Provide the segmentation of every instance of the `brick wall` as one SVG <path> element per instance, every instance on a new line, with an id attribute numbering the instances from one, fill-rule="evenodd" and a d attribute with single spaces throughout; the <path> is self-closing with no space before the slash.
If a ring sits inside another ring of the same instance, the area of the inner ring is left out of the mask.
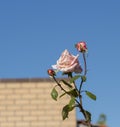
<path id="1" fill-rule="evenodd" d="M 12 79 L 3 79 L 5 80 L 0 80 L 0 127 L 76 127 L 76 124 L 75 111 L 70 112 L 70 116 L 67 120 L 63 121 L 61 115 L 61 110 L 64 105 L 68 100 L 69 102 L 68 98 L 64 98 L 64 97 L 59 101 L 55 101 L 51 99 L 50 93 L 54 84 L 55 83 L 48 79 L 16 79 L 18 80 Z"/>

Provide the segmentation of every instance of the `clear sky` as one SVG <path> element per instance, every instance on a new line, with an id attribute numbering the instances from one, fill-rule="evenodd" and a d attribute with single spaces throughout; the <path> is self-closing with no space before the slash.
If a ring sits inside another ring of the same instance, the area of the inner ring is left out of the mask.
<path id="1" fill-rule="evenodd" d="M 93 115 L 92 122 L 95 123 L 101 113 L 106 114 L 107 118 L 107 124 L 111 127 L 119 127 L 120 125 L 119 121 L 120 117 L 119 115 L 120 113 L 120 80 L 119 76 L 120 70 L 120 28 L 120 0 L 18 0 L 1 0 L 0 3 L 0 78 L 32 78 L 37 77 L 48 78 L 46 71 L 53 64 L 55 64 L 61 53 L 64 49 L 68 49 L 72 54 L 76 55 L 78 53 L 74 47 L 75 43 L 82 40 L 87 42 L 88 48 L 88 56 L 87 60 L 88 64 L 88 76 L 86 85 L 87 89 L 88 89 L 97 95 L 97 101 L 92 101 L 87 98 L 85 103 L 86 107 Z"/>

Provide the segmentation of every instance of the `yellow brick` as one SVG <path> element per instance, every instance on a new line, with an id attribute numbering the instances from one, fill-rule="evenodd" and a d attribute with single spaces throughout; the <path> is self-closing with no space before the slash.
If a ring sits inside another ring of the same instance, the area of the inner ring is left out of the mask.
<path id="1" fill-rule="evenodd" d="M 23 119 L 25 121 L 37 121 L 37 116 L 32 116 L 28 115 L 30 116 L 24 116 Z"/>
<path id="2" fill-rule="evenodd" d="M 25 121 L 20 121 L 22 122 L 16 122 L 15 126 L 13 127 L 30 127 L 30 123 Z"/>
<path id="3" fill-rule="evenodd" d="M 5 99 L 7 100 L 2 100 L 0 101 L 0 105 L 13 105 L 15 103 L 14 100 L 9 100 Z"/>
<path id="4" fill-rule="evenodd" d="M 40 83 L 36 83 L 36 87 L 38 88 L 45 89 L 50 89 L 54 86 L 53 83 L 42 83 L 38 82 Z"/>
<path id="5" fill-rule="evenodd" d="M 1 90 L 6 87 L 6 84 L 4 83 L 0 83 L 0 90 Z"/>
<path id="6" fill-rule="evenodd" d="M 47 121 L 40 121 L 36 122 L 32 121 L 31 122 L 30 126 L 31 125 L 30 127 L 47 127 L 46 124 Z M 50 127 L 49 125 L 48 127 Z"/>
<path id="7" fill-rule="evenodd" d="M 48 116 L 45 114 L 43 115 L 38 117 L 38 120 L 41 121 L 47 121 L 45 120 L 49 121 L 52 121 L 53 119 L 53 117 L 52 116 Z"/>
<path id="8" fill-rule="evenodd" d="M 13 89 L 2 89 L 1 91 L 0 89 L 0 94 L 8 95 L 9 93 L 9 96 L 12 92 L 13 94 Z"/>
<path id="9" fill-rule="evenodd" d="M 48 111 L 50 112 L 47 112 L 47 116 L 48 115 L 51 116 L 49 115 L 56 116 L 54 115 L 58 116 L 57 115 L 59 116 L 61 114 L 62 108 L 58 110 L 51 109 L 51 110 Z"/>
<path id="10" fill-rule="evenodd" d="M 30 94 L 38 94 L 39 95 L 40 94 L 44 94 L 44 89 L 40 88 L 42 89 L 38 88 L 35 88 L 37 89 L 30 89 Z"/>
<path id="11" fill-rule="evenodd" d="M 43 110 L 33 110 L 29 112 L 31 113 L 30 114 L 34 116 L 41 116 L 45 115 L 45 112 L 47 111 Z"/>
<path id="12" fill-rule="evenodd" d="M 2 98 L 2 100 L 6 99 L 6 95 L 2 94 L 0 94 L 0 101 Z"/>
<path id="13" fill-rule="evenodd" d="M 36 88 L 36 84 L 34 83 L 22 83 L 21 86 L 22 88 L 26 88 L 31 89 Z"/>
<path id="14" fill-rule="evenodd" d="M 15 122 L 23 120 L 22 119 L 22 117 L 18 116 L 20 117 L 16 116 L 11 116 L 7 118 L 8 122 Z"/>
<path id="15" fill-rule="evenodd" d="M 60 122 L 58 121 L 48 121 L 50 122 L 46 122 L 46 127 L 49 127 L 47 126 L 52 127 L 59 127 L 60 126 Z M 61 127 L 62 127 L 62 126 L 61 125 Z"/>
<path id="16" fill-rule="evenodd" d="M 7 121 L 7 117 L 5 116 L 1 116 L 0 114 L 0 124 L 2 122 L 6 122 Z"/>
<path id="17" fill-rule="evenodd" d="M 22 95 L 18 94 L 10 94 L 12 95 L 7 95 L 7 97 L 6 98 L 11 100 L 20 99 L 22 98 Z"/>
<path id="18" fill-rule="evenodd" d="M 0 123 L 1 127 L 15 127 L 15 123 L 13 122 L 1 122 L 1 125 Z"/>
<path id="19" fill-rule="evenodd" d="M 0 103 L 0 111 L 2 111 L 6 110 L 6 107 L 8 106 L 2 105 Z"/>
<path id="20" fill-rule="evenodd" d="M 11 116 L 15 114 L 15 112 L 13 111 L 9 111 L 5 110 L 7 111 L 0 111 L 0 115 L 3 116 Z"/>
<path id="21" fill-rule="evenodd" d="M 41 99 L 45 100 L 47 99 L 52 95 L 48 94 L 46 97 L 46 94 L 42 93 L 44 94 L 38 94 L 38 96 L 37 96 L 39 100 L 43 100 Z M 54 101 L 51 99 L 50 97 L 51 101 Z M 48 95 L 49 95 L 49 96 L 48 97 Z"/>
<path id="22" fill-rule="evenodd" d="M 20 100 L 16 100 L 15 103 L 17 105 L 25 105 L 29 104 L 29 100 L 25 99 L 27 100 L 22 99 L 24 100 L 21 99 Z"/>
<path id="23" fill-rule="evenodd" d="M 7 83 L 6 86 L 6 88 L 11 88 L 16 89 L 21 87 L 21 84 L 19 83 Z"/>
<path id="24" fill-rule="evenodd" d="M 22 98 L 25 99 L 29 99 L 33 100 L 37 98 L 35 97 L 38 95 L 34 94 L 30 94 L 26 93 L 27 94 L 22 94 Z"/>
<path id="25" fill-rule="evenodd" d="M 33 110 L 37 110 L 37 105 L 29 105 L 31 104 L 22 106 L 22 110 L 31 110 L 29 111 Z"/>
<path id="26" fill-rule="evenodd" d="M 22 109 L 22 106 L 20 105 L 14 105 L 16 104 L 12 105 L 6 106 L 6 110 L 10 111 L 14 111 L 18 110 L 18 111 Z"/>
<path id="27" fill-rule="evenodd" d="M 29 93 L 29 89 L 15 89 L 14 92 L 16 94 L 24 94 Z"/>
<path id="28" fill-rule="evenodd" d="M 45 101 L 41 99 L 33 99 L 35 100 L 31 100 L 30 103 L 30 104 L 39 105 L 44 105 L 45 103 Z"/>
<path id="29" fill-rule="evenodd" d="M 21 111 L 16 111 L 15 115 L 18 116 L 29 116 L 30 112 L 29 114 L 29 111 L 19 110 Z"/>

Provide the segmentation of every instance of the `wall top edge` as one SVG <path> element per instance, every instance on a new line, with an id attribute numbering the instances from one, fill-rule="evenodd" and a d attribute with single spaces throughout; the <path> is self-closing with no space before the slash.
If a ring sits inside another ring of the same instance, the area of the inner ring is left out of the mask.
<path id="1" fill-rule="evenodd" d="M 0 83 L 5 83 L 10 82 L 8 83 L 12 82 L 10 83 L 17 82 L 52 82 L 54 81 L 50 78 L 1 78 L 0 81 Z"/>
<path id="2" fill-rule="evenodd" d="M 53 82 L 55 81 L 51 78 L 1 78 L 0 81 L 0 83 L 13 83 L 16 82 L 14 83 L 21 82 Z M 57 78 L 57 80 L 65 79 L 68 80 L 66 78 Z"/>

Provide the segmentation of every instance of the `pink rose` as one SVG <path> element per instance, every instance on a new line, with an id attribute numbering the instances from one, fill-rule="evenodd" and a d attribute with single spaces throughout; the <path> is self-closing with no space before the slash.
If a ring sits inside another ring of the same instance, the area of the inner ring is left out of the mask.
<path id="1" fill-rule="evenodd" d="M 87 47 L 85 42 L 81 41 L 82 42 L 77 42 L 79 43 L 75 44 L 75 46 L 79 52 L 86 52 L 87 51 Z"/>
<path id="2" fill-rule="evenodd" d="M 53 69 L 56 69 L 65 73 L 71 72 L 80 73 L 82 72 L 82 69 L 79 63 L 78 58 L 79 55 L 75 56 L 69 53 L 67 49 L 61 54 L 61 55 L 59 59 L 57 60 L 57 64 L 56 65 L 52 65 Z"/>

